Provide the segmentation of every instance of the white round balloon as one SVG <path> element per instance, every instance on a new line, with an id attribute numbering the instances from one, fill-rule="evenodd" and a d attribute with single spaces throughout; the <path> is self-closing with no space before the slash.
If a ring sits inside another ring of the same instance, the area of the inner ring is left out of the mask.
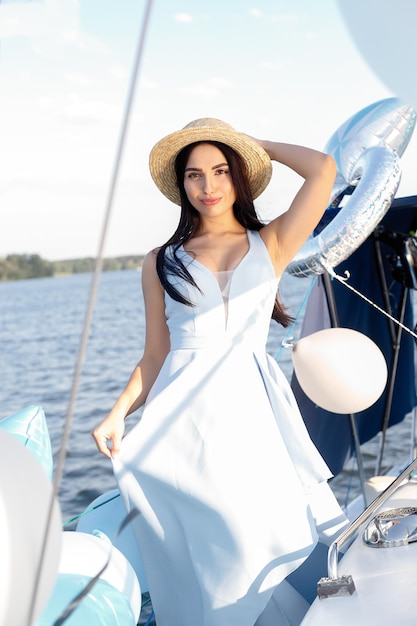
<path id="1" fill-rule="evenodd" d="M 317 405 L 331 412 L 342 414 L 350 414 L 367 409 L 376 402 L 383 392 L 387 381 L 387 367 L 384 355 L 376 344 L 364 334 L 348 328 L 332 328 L 322 330 L 302 338 L 295 345 L 292 352 L 292 360 L 298 381 L 305 394 Z"/>
<path id="2" fill-rule="evenodd" d="M 0 551 L 1 555 L 0 576 L 0 625 L 28 624 L 31 611 L 33 619 L 38 617 L 46 604 L 54 586 L 60 555 L 61 546 L 62 522 L 59 506 L 55 498 L 53 503 L 51 520 L 46 531 L 53 489 L 52 485 L 43 468 L 32 453 L 15 436 L 0 428 L 0 445 L 2 457 L 0 467 Z M 38 571 L 44 545 L 45 531 L 47 538 L 40 571 Z M 32 599 L 36 586 L 36 599 L 32 609 Z"/>
<path id="3" fill-rule="evenodd" d="M 384 84 L 394 93 L 411 105 L 417 108 L 417 82 L 415 78 L 415 67 L 417 56 L 417 39 L 415 35 L 415 28 L 417 21 L 417 3 L 409 0 L 338 0 L 338 4 L 345 23 L 358 49 L 370 67 Z"/>

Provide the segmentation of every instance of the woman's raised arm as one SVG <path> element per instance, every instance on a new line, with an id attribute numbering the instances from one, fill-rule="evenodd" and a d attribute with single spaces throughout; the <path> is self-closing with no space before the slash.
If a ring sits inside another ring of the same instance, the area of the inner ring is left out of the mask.
<path id="1" fill-rule="evenodd" d="M 277 274 L 281 274 L 292 259 L 316 227 L 328 205 L 331 192 L 336 177 L 336 167 L 334 159 L 329 155 L 313 149 L 296 145 L 277 142 L 256 140 L 265 150 L 272 160 L 287 166 L 302 177 L 304 181 L 287 210 L 267 225 L 261 232 L 275 266 Z"/>

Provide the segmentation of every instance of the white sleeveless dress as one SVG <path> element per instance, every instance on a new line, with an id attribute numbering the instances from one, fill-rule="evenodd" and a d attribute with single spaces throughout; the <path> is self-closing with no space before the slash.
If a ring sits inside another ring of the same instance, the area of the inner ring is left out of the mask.
<path id="1" fill-rule="evenodd" d="M 179 279 L 177 285 L 193 303 L 193 307 L 180 304 L 166 295 L 166 314 L 171 340 L 171 350 L 149 395 L 142 417 L 123 440 L 120 454 L 114 461 L 115 475 L 128 509 L 136 506 L 140 512 L 133 522 L 158 626 L 253 626 L 271 598 L 274 588 L 309 556 L 317 541 L 317 520 L 309 504 L 309 496 L 320 483 L 329 491 L 331 516 L 341 514 L 326 482 L 331 474 L 309 437 L 288 382 L 275 361 L 265 350 L 271 314 L 278 284 L 269 255 L 259 233 L 248 231 L 249 250 L 232 274 L 223 297 L 218 276 L 189 256 L 182 247 L 179 252 L 200 290 Z"/>

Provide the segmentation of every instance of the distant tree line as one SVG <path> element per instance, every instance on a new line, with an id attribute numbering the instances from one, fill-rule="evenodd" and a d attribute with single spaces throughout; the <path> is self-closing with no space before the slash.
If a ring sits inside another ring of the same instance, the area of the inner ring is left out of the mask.
<path id="1" fill-rule="evenodd" d="M 96 261 L 93 257 L 56 261 L 50 261 L 43 259 L 37 254 L 11 254 L 3 258 L 0 257 L 0 281 L 4 281 L 46 277 L 66 274 L 87 273 L 94 272 Z M 113 271 L 135 269 L 142 266 L 143 258 L 142 254 L 137 256 L 129 256 L 109 258 L 103 260 L 103 271 Z"/>

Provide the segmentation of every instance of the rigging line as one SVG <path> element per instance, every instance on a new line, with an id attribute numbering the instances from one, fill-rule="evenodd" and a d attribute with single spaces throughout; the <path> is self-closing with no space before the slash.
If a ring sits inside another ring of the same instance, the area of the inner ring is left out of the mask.
<path id="1" fill-rule="evenodd" d="M 152 620 L 154 616 L 154 611 L 152 610 L 145 624 L 145 626 L 149 626 L 150 625 Z"/>
<path id="2" fill-rule="evenodd" d="M 100 276 L 103 264 L 103 252 L 113 206 L 113 201 L 125 144 L 129 122 L 141 64 L 153 0 L 148 0 L 146 5 L 133 66 L 119 138 L 105 208 L 105 214 L 95 267 L 85 318 L 73 379 L 68 408 L 55 472 L 48 516 L 44 536 L 40 560 L 31 601 L 28 624 L 32 623 L 40 576 L 54 507 L 54 501 L 57 496 L 62 476 L 64 463 L 66 456 L 72 421 L 87 344 Z"/>
<path id="3" fill-rule="evenodd" d="M 417 334 L 382 308 L 352 286 L 347 282 L 350 277 L 350 273 L 346 270 L 344 273 L 344 277 L 336 274 L 332 268 L 326 268 L 327 272 L 329 273 L 331 277 L 337 280 L 376 309 L 404 330 L 417 339 Z"/>
<path id="4" fill-rule="evenodd" d="M 71 518 L 63 523 L 63 527 L 67 526 L 84 517 L 92 513 L 104 505 L 120 497 L 120 491 L 118 493 L 111 497 L 98 504 L 87 509 L 83 512 Z"/>
<path id="5" fill-rule="evenodd" d="M 298 310 L 295 318 L 291 325 L 288 329 L 286 335 L 282 341 L 279 351 L 276 355 L 275 360 L 278 361 L 281 356 L 283 349 L 294 346 L 294 344 L 291 340 L 294 338 L 291 335 L 294 329 L 301 314 L 305 307 L 310 296 L 312 290 L 317 281 L 317 275 L 312 279 L 308 289 L 305 294 L 302 302 Z"/>

